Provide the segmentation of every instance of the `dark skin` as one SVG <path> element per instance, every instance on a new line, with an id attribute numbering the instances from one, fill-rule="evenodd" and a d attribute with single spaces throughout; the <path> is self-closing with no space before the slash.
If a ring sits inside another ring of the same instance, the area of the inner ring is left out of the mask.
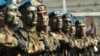
<path id="1" fill-rule="evenodd" d="M 4 16 L 1 11 L 0 14 L 0 27 L 1 29 L 4 25 L 5 24 L 3 20 Z"/>
<path id="2" fill-rule="evenodd" d="M 49 22 L 51 29 L 51 31 L 57 31 L 61 32 L 62 24 L 63 26 L 62 20 L 60 16 L 55 16 L 50 19 L 50 24 Z"/>
<path id="3" fill-rule="evenodd" d="M 71 20 L 68 20 L 64 19 L 63 22 L 63 28 L 65 32 L 70 31 L 72 25 L 70 24 L 72 24 Z"/>
<path id="4" fill-rule="evenodd" d="M 33 26 L 37 24 L 37 15 L 36 8 L 35 8 L 31 6 L 29 7 L 27 7 L 26 11 L 25 15 L 26 13 L 25 19 L 26 17 L 26 25 L 29 26 Z"/>
<path id="5" fill-rule="evenodd" d="M 75 36 L 77 38 L 83 38 L 85 36 L 85 32 L 86 28 L 84 24 L 83 26 L 81 25 L 76 25 L 78 26 L 74 26 L 76 27 L 76 31 Z"/>
<path id="6" fill-rule="evenodd" d="M 54 54 L 52 52 L 54 52 L 55 50 L 57 50 L 58 47 L 58 44 L 55 43 L 56 40 L 58 42 L 58 40 L 56 38 L 54 42 L 54 39 L 55 37 L 54 36 L 51 36 L 52 34 L 48 34 L 52 32 L 49 32 L 49 29 L 48 29 L 49 18 L 48 18 L 48 15 L 46 10 L 40 11 L 37 13 L 38 14 L 38 20 L 37 20 L 38 25 L 37 25 L 37 30 L 40 34 L 44 36 L 43 38 L 45 38 L 48 44 L 51 45 L 49 46 L 50 48 L 49 48 L 50 53 L 52 53 L 52 54 L 49 54 L 50 55 Z M 45 54 L 45 51 L 44 54 Z M 55 43 L 55 44 L 54 44 Z"/>
<path id="7" fill-rule="evenodd" d="M 72 18 L 71 15 L 66 15 L 66 17 L 65 18 L 63 18 L 63 28 L 62 29 L 64 33 L 66 35 L 68 40 L 71 40 L 66 44 L 66 49 L 68 50 L 68 55 L 70 55 L 73 56 L 73 54 L 71 54 L 71 51 L 73 53 L 72 49 L 73 50 L 73 48 L 72 47 L 74 47 L 74 45 L 73 45 L 73 41 L 75 37 L 74 35 L 75 35 L 75 26 L 74 23 L 72 22 L 72 19 L 71 19 Z M 70 43 L 71 43 L 71 44 Z M 70 44 L 70 45 L 69 45 Z"/>
<path id="8" fill-rule="evenodd" d="M 27 40 L 26 40 L 26 42 L 29 42 L 30 45 L 32 43 L 32 45 L 29 46 L 26 46 L 27 49 L 26 49 L 26 51 L 29 51 L 30 49 L 32 49 L 32 51 L 35 51 L 36 52 L 39 51 L 40 49 L 38 48 L 38 46 L 41 48 L 41 46 L 42 44 L 39 45 L 39 43 L 41 43 L 42 41 L 40 41 L 41 38 L 37 35 L 36 26 L 37 25 L 37 10 L 36 10 L 36 7 L 33 6 L 28 6 L 27 8 L 25 8 L 25 13 L 23 13 L 23 22 L 24 22 L 24 28 L 25 30 L 21 30 L 24 31 L 24 32 L 21 33 L 28 33 L 28 34 L 24 35 Z M 30 56 L 33 55 L 33 56 L 36 56 L 40 54 L 36 54 L 34 55 L 34 52 L 32 54 L 29 54 L 29 52 L 28 52 L 28 54 Z M 39 49 L 39 50 L 37 50 L 33 48 L 36 48 L 37 47 L 37 49 Z M 29 47 L 32 46 L 32 48 L 29 48 Z M 27 37 L 27 35 L 29 36 Z M 35 41 L 34 41 L 35 40 Z M 27 45 L 27 44 L 26 44 Z M 35 46 L 34 45 L 35 45 Z M 34 47 L 33 47 L 34 46 Z"/>
<path id="9" fill-rule="evenodd" d="M 49 19 L 47 13 L 47 11 L 45 10 L 43 11 L 39 11 L 37 14 L 38 19 L 37 20 L 37 27 L 39 27 L 39 29 L 37 30 L 41 31 L 42 30 L 46 32 L 48 31 L 47 28 Z"/>
<path id="10" fill-rule="evenodd" d="M 18 10 L 17 8 L 11 8 L 10 10 L 10 6 L 9 6 L 5 16 L 6 19 L 3 19 L 7 22 L 5 22 L 8 26 L 9 27 L 14 27 L 18 25 L 21 21 L 20 19 L 21 15 Z"/>
<path id="11" fill-rule="evenodd" d="M 64 46 L 65 45 L 65 40 L 64 39 L 65 39 L 65 35 L 63 34 L 63 32 L 62 33 L 63 21 L 62 19 L 61 16 L 58 15 L 56 15 L 50 18 L 49 24 L 51 28 L 51 32 L 54 32 L 58 36 L 56 37 L 59 41 L 60 42 L 60 45 L 61 47 L 59 52 L 60 52 L 60 55 L 63 56 L 65 51 L 64 49 L 66 48 Z M 59 38 L 61 38 L 59 39 Z M 57 37 L 58 37 L 58 38 Z"/>
<path id="12" fill-rule="evenodd" d="M 8 5 L 7 9 L 6 10 L 4 17 L 2 14 L 0 20 L 1 22 L 0 22 L 1 24 L 0 24 L 0 28 L 3 28 L 3 32 L 5 32 L 6 35 L 7 37 L 4 37 L 2 38 L 0 37 L 2 39 L 4 38 L 5 40 L 2 41 L 5 41 L 6 40 L 8 43 L 5 43 L 5 45 L 9 45 L 9 46 L 12 46 L 12 44 L 14 44 L 17 43 L 17 39 L 13 35 L 14 34 L 14 28 L 19 24 L 20 18 L 19 17 L 20 17 L 20 14 L 19 13 L 17 14 L 18 11 L 16 10 L 18 8 L 14 5 L 11 6 L 11 5 Z M 6 50 L 6 51 L 4 51 L 4 54 L 1 54 L 5 56 L 15 56 L 17 52 L 16 51 L 14 48 L 11 48 L 10 49 L 7 47 L 1 50 Z M 13 6 L 16 8 L 13 8 Z M 9 42 L 12 42 L 9 44 Z M 13 19 L 13 20 L 12 20 Z M 2 29 L 1 30 L 2 30 Z M 2 52 L 3 52 L 3 51 Z M 12 52 L 13 51 L 13 52 Z"/>

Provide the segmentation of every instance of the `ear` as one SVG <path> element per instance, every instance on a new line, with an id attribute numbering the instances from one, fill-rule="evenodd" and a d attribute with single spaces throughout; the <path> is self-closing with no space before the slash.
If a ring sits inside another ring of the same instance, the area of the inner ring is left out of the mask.
<path id="1" fill-rule="evenodd" d="M 3 19 L 4 16 L 2 12 L 0 12 L 0 19 Z"/>

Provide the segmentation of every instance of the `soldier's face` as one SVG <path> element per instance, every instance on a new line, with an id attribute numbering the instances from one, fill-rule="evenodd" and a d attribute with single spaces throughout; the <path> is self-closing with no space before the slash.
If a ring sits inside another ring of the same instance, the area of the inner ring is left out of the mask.
<path id="1" fill-rule="evenodd" d="M 75 34 L 75 25 L 72 25 L 72 30 L 71 28 L 72 34 Z"/>
<path id="2" fill-rule="evenodd" d="M 86 31 L 86 26 L 84 25 L 80 25 L 82 26 L 77 26 L 76 29 L 76 31 L 80 33 L 80 34 L 84 34 Z"/>
<path id="3" fill-rule="evenodd" d="M 63 19 L 63 29 L 66 31 L 70 30 L 71 26 L 72 26 L 72 22 L 71 19 Z"/>
<path id="4" fill-rule="evenodd" d="M 26 22 L 30 25 L 31 24 L 32 25 L 36 25 L 37 23 L 37 17 L 36 8 L 32 6 L 28 7 L 27 6 L 26 13 Z"/>
<path id="5" fill-rule="evenodd" d="M 62 28 L 63 24 L 61 16 L 55 16 L 51 18 L 50 21 L 51 21 L 50 24 L 51 27 L 56 29 L 57 27 L 58 29 Z"/>
<path id="6" fill-rule="evenodd" d="M 12 5 L 8 6 L 8 9 L 6 13 L 7 13 L 7 21 L 13 24 L 14 25 L 18 25 L 20 20 L 21 15 L 18 10 L 16 6 L 15 5 Z"/>
<path id="7" fill-rule="evenodd" d="M 44 26 L 48 26 L 48 22 L 49 20 L 48 16 L 47 11 L 43 10 L 45 11 L 39 11 L 37 14 L 37 22 L 39 26 L 43 27 Z"/>

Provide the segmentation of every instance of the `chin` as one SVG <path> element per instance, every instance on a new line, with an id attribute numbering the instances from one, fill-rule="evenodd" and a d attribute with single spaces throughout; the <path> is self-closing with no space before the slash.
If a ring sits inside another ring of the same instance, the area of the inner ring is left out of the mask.
<path id="1" fill-rule="evenodd" d="M 66 29 L 64 30 L 69 31 L 71 29 Z"/>
<path id="2" fill-rule="evenodd" d="M 11 25 L 14 27 L 19 26 L 17 25 L 13 24 L 15 25 Z"/>
<path id="3" fill-rule="evenodd" d="M 49 25 L 41 25 L 41 27 L 47 27 Z"/>

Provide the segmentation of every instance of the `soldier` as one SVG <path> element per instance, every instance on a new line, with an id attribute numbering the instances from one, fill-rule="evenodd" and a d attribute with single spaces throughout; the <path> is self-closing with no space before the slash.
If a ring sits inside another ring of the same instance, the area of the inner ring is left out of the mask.
<path id="1" fill-rule="evenodd" d="M 4 56 L 16 56 L 16 50 L 15 49 L 18 46 L 18 42 L 17 39 L 13 36 L 14 35 L 14 29 L 17 28 L 18 26 L 20 26 L 21 21 L 19 17 L 22 15 L 18 12 L 18 9 L 17 6 L 13 4 L 9 4 L 9 5 L 7 5 L 5 13 L 4 13 L 4 18 L 3 18 L 4 25 L 2 27 L 3 27 L 3 29 L 1 27 L 2 30 L 0 34 L 1 37 L 0 38 L 2 41 L 1 41 L 1 44 L 3 42 L 3 46 L 5 46 L 4 48 L 2 48 L 3 51 L 1 51 L 2 53 L 1 55 L 4 55 Z M 5 47 L 7 47 L 5 48 Z M 3 52 L 4 51 L 4 52 Z"/>
<path id="2" fill-rule="evenodd" d="M 83 20 L 77 20 L 75 23 L 75 31 L 76 29 L 75 36 L 75 45 L 76 55 L 83 56 L 85 55 L 84 51 L 85 53 L 85 49 L 83 48 L 85 48 L 85 44 L 87 44 L 85 39 L 86 37 L 86 33 L 85 35 L 86 29 L 85 24 L 81 21 Z"/>
<path id="3" fill-rule="evenodd" d="M 68 52 L 67 53 L 68 56 L 74 56 L 75 52 L 74 54 L 74 48 L 73 49 L 74 45 L 74 42 L 73 44 L 74 39 L 75 35 L 74 37 L 75 33 L 75 28 L 74 24 L 72 20 L 73 18 L 72 17 L 74 16 L 70 15 L 72 14 L 66 13 L 62 15 L 63 22 L 63 26 L 62 29 L 65 34 L 67 37 L 69 41 L 68 42 L 66 45 L 66 48 Z M 73 54 L 71 54 L 72 52 Z"/>
<path id="4" fill-rule="evenodd" d="M 60 44 L 60 51 L 59 49 L 60 53 L 59 51 L 60 54 L 58 55 L 63 56 L 64 56 L 67 50 L 65 50 L 65 45 L 67 42 L 68 41 L 66 36 L 65 35 L 62 31 L 63 23 L 60 13 L 60 11 L 59 10 L 55 10 L 55 11 L 49 13 L 50 22 L 49 20 L 50 30 L 53 34 L 54 32 L 54 36 L 55 35 L 57 40 L 59 40 Z"/>
<path id="5" fill-rule="evenodd" d="M 48 31 L 48 27 L 49 19 L 47 12 L 47 7 L 44 5 L 41 5 L 37 6 L 37 30 L 45 45 L 45 52 L 44 50 L 43 55 L 49 56 L 52 55 L 53 56 L 52 52 L 56 51 L 59 45 L 58 46 L 58 42 L 55 38 L 55 36 L 54 36 Z"/>
<path id="6" fill-rule="evenodd" d="M 37 18 L 37 8 L 35 6 L 30 4 L 30 5 L 26 3 L 27 4 L 25 4 L 21 6 L 20 5 L 21 9 L 22 10 L 20 10 L 23 16 L 22 15 L 22 20 L 24 24 L 24 28 L 22 29 L 17 30 L 20 31 L 21 35 L 27 40 L 25 40 L 26 46 L 26 48 L 25 46 L 28 56 L 32 56 L 30 55 L 34 56 L 32 55 L 36 56 L 41 55 L 40 53 L 45 50 L 45 46 L 42 40 L 38 34 L 37 30 L 36 32 Z M 24 8 L 21 7 L 23 7 L 24 5 Z M 27 5 L 27 6 L 26 7 L 26 5 Z"/>
<path id="7" fill-rule="evenodd" d="M 96 46 L 98 41 L 97 39 L 90 36 L 86 36 L 85 32 L 86 32 L 86 28 L 84 23 L 82 23 L 82 21 L 77 21 L 75 22 L 75 27 L 76 27 L 76 33 L 75 33 L 75 36 L 77 38 L 77 40 L 76 40 L 76 45 L 80 50 L 81 51 L 81 54 L 85 55 L 85 56 L 94 56 L 94 49 L 96 52 L 98 49 Z M 81 39 L 81 40 L 78 40 L 78 39 Z M 79 44 L 79 46 L 77 44 Z M 77 50 L 79 52 L 79 50 Z M 81 42 L 79 43 L 79 42 Z M 81 44 L 80 44 L 81 43 Z"/>

